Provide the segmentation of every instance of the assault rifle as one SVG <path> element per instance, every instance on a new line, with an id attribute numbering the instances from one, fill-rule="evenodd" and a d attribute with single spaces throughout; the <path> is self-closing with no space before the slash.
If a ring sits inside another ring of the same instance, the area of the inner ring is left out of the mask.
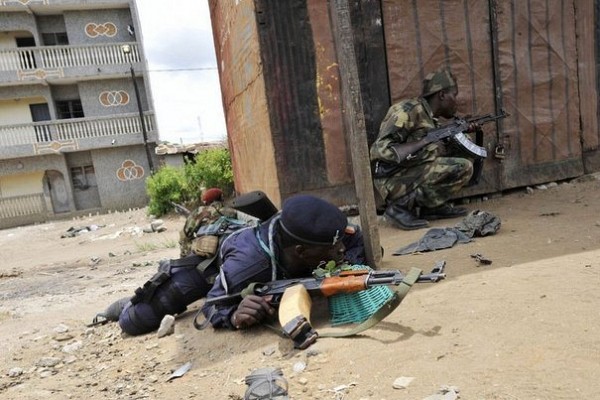
<path id="1" fill-rule="evenodd" d="M 265 283 L 253 283 L 238 293 L 206 299 L 205 304 L 230 304 L 238 302 L 242 298 L 248 295 L 253 294 L 260 296 L 273 296 L 271 304 L 278 305 L 286 289 L 299 284 L 303 285 L 310 294 L 319 294 L 326 297 L 342 293 L 355 293 L 379 285 L 400 285 L 406 276 L 399 270 L 380 270 L 360 269 L 358 270 L 343 270 L 332 276 L 278 280 Z M 438 261 L 429 274 L 420 274 L 416 283 L 434 283 L 445 278 L 445 261 Z"/>
<path id="2" fill-rule="evenodd" d="M 416 157 L 415 154 L 429 144 L 449 138 L 453 139 L 465 150 L 476 159 L 481 159 L 487 157 L 487 152 L 485 148 L 473 143 L 465 136 L 463 132 L 467 131 L 471 124 L 481 125 L 509 116 L 503 109 L 499 115 L 487 114 L 466 119 L 458 117 L 452 122 L 447 125 L 429 131 L 424 137 L 417 141 L 399 144 L 393 144 L 391 148 L 395 154 L 396 158 L 395 162 L 391 162 L 380 160 L 375 161 L 373 165 L 373 174 L 374 178 L 378 178 L 387 177 L 392 175 L 402 168 L 399 164 L 406 160 L 410 160 Z"/>
<path id="3" fill-rule="evenodd" d="M 174 208 L 177 213 L 185 217 L 190 216 L 188 215 L 192 212 L 182 205 L 179 204 L 172 201 L 170 201 L 170 203 Z"/>

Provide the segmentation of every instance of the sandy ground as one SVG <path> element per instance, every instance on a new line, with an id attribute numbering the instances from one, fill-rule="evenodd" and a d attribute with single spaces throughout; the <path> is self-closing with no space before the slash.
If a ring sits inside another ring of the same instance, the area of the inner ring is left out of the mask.
<path id="1" fill-rule="evenodd" d="M 177 237 L 184 218 L 176 215 L 163 219 L 167 230 L 161 233 L 142 233 L 150 221 L 143 210 L 95 216 L 0 231 L 0 327 L 1 351 L 0 399 L 242 399 L 246 388 L 243 378 L 256 368 L 281 367 L 292 399 L 425 399 L 445 384 L 459 389 L 460 399 L 600 399 L 600 200 L 600 182 L 592 175 L 576 181 L 527 192 L 523 189 L 488 199 L 473 199 L 466 207 L 492 212 L 503 220 L 498 234 L 443 250 L 415 255 L 391 256 L 394 250 L 419 239 L 426 231 L 402 232 L 381 222 L 381 240 L 385 253 L 382 268 L 406 271 L 415 266 L 428 270 L 438 259 L 447 261 L 447 279 L 439 283 L 416 285 L 399 308 L 377 326 L 353 338 L 321 338 L 307 351 L 292 350 L 289 342 L 265 327 L 242 332 L 196 331 L 191 322 L 201 300 L 176 320 L 175 334 L 158 339 L 155 333 L 137 337 L 123 337 L 116 323 L 87 328 L 94 315 L 115 300 L 130 294 L 154 273 L 159 259 L 177 257 Z M 98 230 L 70 238 L 60 238 L 71 227 L 99 225 Z M 168 380 L 174 371 L 190 361 L 191 369 L 179 378 Z M 413 378 L 405 389 L 393 388 L 393 382 L 400 377 Z M 492 265 L 479 265 L 471 255 L 478 253 L 493 261 Z M 458 220 L 437 221 L 432 227 L 453 226 Z"/>

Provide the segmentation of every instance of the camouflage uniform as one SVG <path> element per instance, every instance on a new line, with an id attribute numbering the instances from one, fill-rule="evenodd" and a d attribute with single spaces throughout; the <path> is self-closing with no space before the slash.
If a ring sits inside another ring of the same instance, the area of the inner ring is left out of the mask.
<path id="1" fill-rule="evenodd" d="M 209 205 L 201 206 L 194 210 L 190 214 L 186 219 L 184 226 L 180 233 L 180 238 L 179 242 L 180 248 L 180 256 L 184 257 L 188 255 L 192 252 L 192 243 L 196 233 L 200 227 L 208 225 L 216 221 L 222 216 L 232 218 L 236 218 L 236 211 L 232 209 L 223 206 L 222 202 L 215 201 Z"/>
<path id="2" fill-rule="evenodd" d="M 464 158 L 441 156 L 448 151 L 442 143 L 433 143 L 428 145 L 415 154 L 415 157 L 401 162 L 402 169 L 392 176 L 383 178 L 374 179 L 374 185 L 384 200 L 389 204 L 405 196 L 411 198 L 405 203 L 408 209 L 419 207 L 435 208 L 443 204 L 464 186 L 469 180 L 473 171 L 472 162 Z M 402 101 L 391 106 L 380 127 L 379 136 L 370 148 L 370 157 L 372 161 L 380 160 L 396 162 L 396 155 L 390 147 L 391 144 L 417 141 L 426 135 L 427 131 L 440 126 L 425 98 L 416 98 Z M 442 90 L 434 85 L 432 89 Z"/>

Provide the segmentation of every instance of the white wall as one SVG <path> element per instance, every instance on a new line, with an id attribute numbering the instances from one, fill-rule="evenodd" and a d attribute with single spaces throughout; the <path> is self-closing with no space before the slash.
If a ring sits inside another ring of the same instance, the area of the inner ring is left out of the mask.
<path id="1" fill-rule="evenodd" d="M 43 103 L 48 102 L 42 97 L 37 98 L 33 98 L 10 100 L 0 100 L 0 126 L 25 123 L 32 123 L 32 118 L 29 106 L 30 104 Z"/>
<path id="2" fill-rule="evenodd" d="M 6 176 L 0 176 L 0 195 L 3 197 L 9 197 L 32 194 L 43 193 L 43 180 L 44 172 L 40 171 L 39 172 L 35 172 Z"/>

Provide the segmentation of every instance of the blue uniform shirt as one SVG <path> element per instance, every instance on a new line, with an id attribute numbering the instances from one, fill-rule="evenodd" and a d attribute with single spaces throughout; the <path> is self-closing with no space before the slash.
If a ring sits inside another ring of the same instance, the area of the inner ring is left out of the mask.
<path id="1" fill-rule="evenodd" d="M 273 268 L 275 275 L 275 279 L 286 279 L 284 270 L 285 266 L 279 265 L 281 250 L 275 240 L 272 247 L 274 263 L 271 257 L 268 253 L 269 249 L 269 229 L 272 224 L 278 224 L 277 216 L 256 227 L 244 229 L 233 233 L 224 241 L 221 247 L 221 257 L 222 263 L 221 270 L 213 286 L 207 295 L 207 299 L 225 295 L 238 293 L 244 289 L 251 283 L 258 282 L 262 283 L 273 280 Z M 223 304 L 205 305 L 202 310 L 204 314 L 214 328 L 234 328 L 230 322 L 230 318 L 241 300 L 237 299 L 234 304 Z M 356 264 L 364 264 L 364 245 L 361 231 L 356 227 L 356 232 L 351 235 L 345 235 L 342 239 L 346 247 L 346 258 L 349 263 Z M 258 236 L 262 241 L 263 247 L 259 241 Z"/>

